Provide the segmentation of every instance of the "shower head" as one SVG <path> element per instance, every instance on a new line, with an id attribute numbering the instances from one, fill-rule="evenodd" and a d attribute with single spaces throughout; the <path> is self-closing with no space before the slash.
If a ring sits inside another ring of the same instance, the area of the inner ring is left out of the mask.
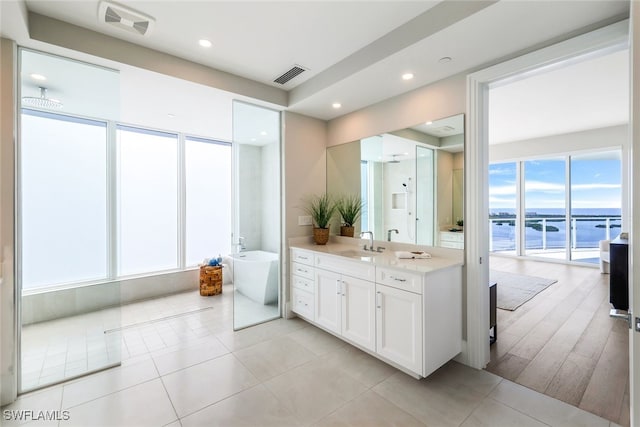
<path id="1" fill-rule="evenodd" d="M 398 154 L 392 154 L 394 155 L 390 155 L 392 156 L 392 160 L 388 161 L 387 163 L 400 163 L 400 161 L 395 158 L 400 155 Z"/>
<path id="2" fill-rule="evenodd" d="M 23 105 L 28 106 L 47 109 L 57 109 L 62 108 L 62 103 L 58 100 L 50 98 L 47 98 L 46 93 L 47 93 L 47 89 L 43 87 L 39 87 L 40 91 L 40 97 L 34 97 L 26 96 L 22 98 Z"/>

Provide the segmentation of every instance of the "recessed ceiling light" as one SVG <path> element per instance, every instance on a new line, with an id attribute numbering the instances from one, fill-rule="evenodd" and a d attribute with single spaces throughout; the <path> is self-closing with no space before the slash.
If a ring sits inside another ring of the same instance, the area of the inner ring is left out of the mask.
<path id="1" fill-rule="evenodd" d="M 175 118 L 176 116 L 176 115 L 172 113 L 168 113 L 167 116 L 170 118 Z"/>
<path id="2" fill-rule="evenodd" d="M 254 142 L 256 141 L 256 138 L 251 138 L 251 141 Z"/>
<path id="3" fill-rule="evenodd" d="M 445 56 L 447 57 L 443 57 L 439 59 L 439 62 L 442 63 L 446 63 L 452 61 L 452 59 L 453 58 Z"/>
<path id="4" fill-rule="evenodd" d="M 338 109 L 341 108 L 342 104 L 341 106 L 341 103 L 336 102 L 332 104 L 332 106 L 334 109 Z"/>
<path id="5" fill-rule="evenodd" d="M 202 47 L 208 48 L 212 46 L 212 42 L 206 39 L 200 39 L 198 43 Z"/>
<path id="6" fill-rule="evenodd" d="M 414 74 L 412 73 L 406 73 L 402 75 L 402 79 L 405 80 L 410 80 L 414 78 Z"/>
<path id="7" fill-rule="evenodd" d="M 45 81 L 46 79 L 47 78 L 43 75 L 35 73 L 31 74 L 30 73 L 30 77 L 35 80 L 41 81 Z"/>
<path id="8" fill-rule="evenodd" d="M 265 136 L 267 135 L 267 132 L 266 131 L 262 131 L 261 133 L 260 131 L 260 135 Z"/>
<path id="9" fill-rule="evenodd" d="M 427 126 L 431 125 L 434 123 L 431 121 L 429 121 L 425 123 Z"/>

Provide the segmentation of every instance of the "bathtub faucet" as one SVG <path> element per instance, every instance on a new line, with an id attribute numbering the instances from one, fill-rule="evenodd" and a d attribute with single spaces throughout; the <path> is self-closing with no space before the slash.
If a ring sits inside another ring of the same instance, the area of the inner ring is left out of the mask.
<path id="1" fill-rule="evenodd" d="M 398 229 L 389 229 L 387 232 L 387 239 L 390 243 L 391 239 L 391 233 L 394 232 L 397 234 L 399 233 Z"/>
<path id="2" fill-rule="evenodd" d="M 238 239 L 239 251 L 244 251 L 246 248 L 244 241 L 245 243 L 245 238 L 243 237 L 239 237 Z"/>

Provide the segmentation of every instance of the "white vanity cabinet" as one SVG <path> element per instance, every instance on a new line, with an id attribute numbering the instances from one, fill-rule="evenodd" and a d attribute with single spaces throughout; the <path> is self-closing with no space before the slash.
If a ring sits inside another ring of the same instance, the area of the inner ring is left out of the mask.
<path id="1" fill-rule="evenodd" d="M 301 316 L 311 321 L 315 321 L 315 304 L 314 300 L 315 286 L 315 278 L 314 257 L 313 252 L 297 249 L 291 249 L 291 293 L 292 311 Z"/>
<path id="2" fill-rule="evenodd" d="M 412 371 L 421 373 L 423 369 L 423 307 L 422 303 L 423 283 L 423 275 L 383 268 L 378 268 L 376 272 L 376 318 L 377 342 L 376 351 L 382 356 Z"/>
<path id="3" fill-rule="evenodd" d="M 315 301 L 316 323 L 321 326 L 364 348 L 375 352 L 375 283 L 353 276 L 366 277 L 374 277 L 374 269 L 356 262 L 352 262 L 325 255 L 316 255 L 315 266 Z"/>
<path id="4" fill-rule="evenodd" d="M 376 284 L 376 305 L 377 309 L 376 318 L 376 353 L 414 372 L 422 372 L 423 359 L 422 300 L 422 295 L 383 285 Z"/>
<path id="5" fill-rule="evenodd" d="M 442 257 L 438 259 L 398 261 L 395 257 L 380 255 L 373 261 L 361 261 L 330 253 L 292 248 L 291 266 L 292 282 L 292 310 L 316 325 L 416 377 L 425 377 L 456 356 L 462 350 L 462 263 Z M 309 302 L 313 302 L 313 309 L 309 309 Z M 314 263 L 309 264 L 310 253 Z"/>
<path id="6" fill-rule="evenodd" d="M 440 231 L 440 246 L 446 248 L 460 249 L 464 249 L 464 232 L 460 232 Z"/>

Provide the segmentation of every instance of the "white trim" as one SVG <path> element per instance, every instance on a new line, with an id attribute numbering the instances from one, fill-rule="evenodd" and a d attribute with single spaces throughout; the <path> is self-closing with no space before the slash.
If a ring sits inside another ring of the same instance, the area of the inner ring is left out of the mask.
<path id="1" fill-rule="evenodd" d="M 578 56 L 590 54 L 605 49 L 619 49 L 621 45 L 626 45 L 628 41 L 627 21 L 622 21 L 505 62 L 471 74 L 467 78 L 467 119 L 465 149 L 465 184 L 466 192 L 465 215 L 466 220 L 465 231 L 467 306 L 467 346 L 462 355 L 463 362 L 475 368 L 483 368 L 489 361 L 488 319 L 488 246 L 489 242 L 488 227 L 488 87 L 506 79 L 544 67 L 554 66 L 563 61 L 570 61 Z"/>
<path id="2" fill-rule="evenodd" d="M 630 78 L 629 147 L 628 165 L 630 176 L 628 183 L 629 187 L 629 224 L 629 257 L 629 294 L 630 310 L 635 318 L 640 315 L 640 279 L 638 281 L 640 260 L 640 251 L 635 249 L 635 230 L 640 230 L 640 196 L 633 198 L 633 193 L 638 194 L 637 188 L 640 184 L 640 147 L 636 147 L 640 139 L 640 26 L 640 2 L 631 0 L 630 19 L 630 65 L 629 80 Z M 630 426 L 640 426 L 640 356 L 640 335 L 631 328 L 629 334 L 629 381 L 630 403 Z"/>

